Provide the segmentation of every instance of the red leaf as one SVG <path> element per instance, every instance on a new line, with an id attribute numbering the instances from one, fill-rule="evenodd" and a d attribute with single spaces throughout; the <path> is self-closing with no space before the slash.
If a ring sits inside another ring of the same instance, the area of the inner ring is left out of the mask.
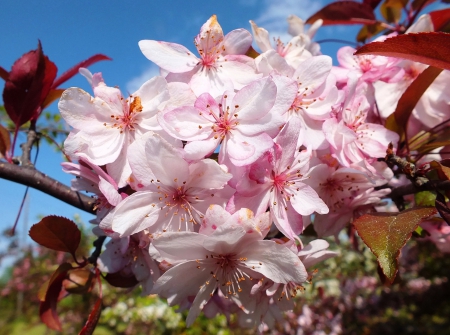
<path id="1" fill-rule="evenodd" d="M 14 63 L 8 79 L 5 84 L 3 94 L 4 106 L 10 118 L 15 124 L 17 128 L 35 117 L 41 104 L 44 100 L 48 93 L 56 75 L 56 66 L 43 54 L 41 44 L 39 41 L 38 48 L 25 54 Z"/>
<path id="2" fill-rule="evenodd" d="M 398 259 L 401 249 L 410 238 L 413 232 L 423 219 L 435 214 L 438 211 L 433 207 L 415 208 L 404 211 L 400 213 L 379 213 L 363 215 L 353 222 L 353 225 L 364 242 L 372 251 L 376 256 L 379 264 L 391 284 L 394 280 L 398 269 Z"/>
<path id="3" fill-rule="evenodd" d="M 68 80 L 78 73 L 79 69 L 82 67 L 88 67 L 93 64 L 100 61 L 105 60 L 112 60 L 111 58 L 105 55 L 101 54 L 97 54 L 79 63 L 70 69 L 65 72 L 59 77 L 55 80 L 52 86 L 53 89 L 55 89 Z"/>
<path id="4" fill-rule="evenodd" d="M 435 79 L 443 70 L 432 66 L 430 66 L 422 72 L 409 86 L 398 101 L 395 111 L 386 119 L 386 128 L 396 132 L 400 135 L 400 142 L 405 135 L 408 121 L 411 114 L 417 103 L 424 93 Z"/>
<path id="5" fill-rule="evenodd" d="M 375 9 L 379 4 L 382 0 L 363 0 L 363 3 L 368 5 L 373 9 Z"/>
<path id="6" fill-rule="evenodd" d="M 42 300 L 40 295 L 41 304 L 40 302 L 40 318 L 49 328 L 54 330 L 61 331 L 61 324 L 58 317 L 56 310 L 58 300 L 60 292 L 62 287 L 62 283 L 67 273 L 72 267 L 69 263 L 62 263 L 58 268 L 53 274 L 50 280 L 47 284 L 45 292 L 45 298 L 46 299 Z M 41 295 L 42 287 L 39 294 Z"/>
<path id="7" fill-rule="evenodd" d="M 136 276 L 124 276 L 119 272 L 115 272 L 117 273 L 109 273 L 104 276 L 104 279 L 111 285 L 115 287 L 126 288 L 130 288 L 135 286 L 139 283 L 135 277 Z"/>
<path id="8" fill-rule="evenodd" d="M 408 34 L 400 35 L 389 38 L 382 42 L 373 42 L 363 46 L 354 54 L 357 55 L 369 54 L 402 58 L 434 66 L 440 68 L 450 70 L 450 34 L 441 32 L 423 32 L 425 33 Z"/>
<path id="9" fill-rule="evenodd" d="M 0 66 L 0 78 L 1 78 L 6 81 L 7 79 L 8 81 L 9 76 L 9 72 L 4 69 L 4 68 Z"/>
<path id="10" fill-rule="evenodd" d="M 376 19 L 371 5 L 366 3 L 360 3 L 352 1 L 337 1 L 326 6 L 307 19 L 306 23 L 311 24 L 319 19 L 323 19 L 323 25 L 348 24 L 370 24 L 374 23 Z"/>
<path id="11" fill-rule="evenodd" d="M 11 145 L 10 136 L 9 131 L 4 127 L 0 124 L 0 157 L 2 157 L 2 156 L 6 158 Z"/>
<path id="12" fill-rule="evenodd" d="M 70 252 L 75 260 L 75 253 L 79 245 L 81 238 L 81 233 L 76 224 L 69 219 L 57 216 L 46 216 L 38 223 L 33 225 L 30 229 L 29 234 L 32 239 L 39 244 L 50 249 L 60 251 Z"/>
<path id="13" fill-rule="evenodd" d="M 102 309 L 101 308 L 102 304 L 102 300 L 100 297 L 96 302 L 93 309 L 92 310 L 85 325 L 80 332 L 79 335 L 89 335 L 93 334 L 101 314 Z"/>
<path id="14" fill-rule="evenodd" d="M 436 31 L 441 31 L 450 24 L 450 9 L 448 8 L 446 9 L 430 12 L 429 14 L 434 27 L 435 32 Z"/>

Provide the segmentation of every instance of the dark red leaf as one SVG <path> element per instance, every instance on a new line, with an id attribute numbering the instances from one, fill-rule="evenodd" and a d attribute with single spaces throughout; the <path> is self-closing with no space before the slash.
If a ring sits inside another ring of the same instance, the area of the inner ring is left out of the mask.
<path id="1" fill-rule="evenodd" d="M 79 245 L 81 238 L 81 233 L 76 224 L 69 219 L 57 216 L 46 216 L 38 223 L 33 225 L 30 229 L 29 234 L 32 239 L 39 244 L 50 249 L 60 251 L 70 252 L 75 259 L 75 253 Z"/>
<path id="2" fill-rule="evenodd" d="M 409 86 L 398 101 L 395 111 L 386 119 L 386 128 L 396 132 L 400 135 L 400 141 L 406 133 L 406 129 L 409 118 L 418 101 L 434 80 L 442 71 L 442 69 L 430 66 L 422 72 Z"/>
<path id="3" fill-rule="evenodd" d="M 6 81 L 7 79 L 8 81 L 9 76 L 9 72 L 4 69 L 4 68 L 0 66 L 0 78 L 1 78 Z"/>
<path id="4" fill-rule="evenodd" d="M 78 73 L 79 69 L 82 67 L 88 67 L 93 64 L 100 61 L 105 60 L 112 60 L 111 58 L 105 55 L 101 54 L 97 54 L 79 63 L 70 69 L 65 72 L 59 77 L 55 80 L 52 86 L 53 89 L 55 89 Z"/>
<path id="5" fill-rule="evenodd" d="M 448 8 L 446 9 L 430 12 L 429 14 L 434 27 L 435 32 L 436 31 L 443 31 L 449 25 L 450 21 L 450 9 Z"/>
<path id="6" fill-rule="evenodd" d="M 101 314 L 102 308 L 101 310 L 102 303 L 102 299 L 98 298 L 91 312 L 85 325 L 80 332 L 79 335 L 89 335 L 93 334 Z"/>
<path id="7" fill-rule="evenodd" d="M 68 263 L 62 263 L 58 268 L 52 276 L 49 282 L 46 284 L 47 286 L 45 290 L 45 297 L 43 301 L 40 297 L 41 302 L 40 305 L 40 318 L 49 328 L 54 330 L 61 331 L 61 324 L 58 317 L 56 310 L 58 300 L 62 287 L 62 283 L 67 274 L 67 271 L 73 267 Z M 42 288 L 40 291 L 40 295 L 42 294 Z"/>
<path id="8" fill-rule="evenodd" d="M 382 0 L 363 0 L 363 3 L 368 5 L 373 9 L 375 9 L 379 4 Z"/>
<path id="9" fill-rule="evenodd" d="M 40 42 L 39 41 L 38 48 L 25 54 L 13 64 L 8 80 L 6 81 L 3 93 L 4 106 L 10 118 L 15 124 L 17 128 L 33 118 L 39 110 L 39 108 L 48 93 L 56 75 L 56 66 L 43 54 Z"/>
<path id="10" fill-rule="evenodd" d="M 444 219 L 450 226 L 450 210 L 446 203 L 444 195 L 443 195 L 439 192 L 437 192 L 437 196 L 435 202 L 436 209 L 437 209 L 443 220 Z"/>
<path id="11" fill-rule="evenodd" d="M 47 56 L 44 56 L 45 62 L 45 74 L 44 79 L 42 84 L 42 88 L 40 100 L 40 104 L 39 102 L 40 107 L 36 112 L 32 119 L 36 120 L 39 116 L 43 108 L 43 104 L 49 94 L 51 90 L 52 85 L 57 73 L 57 68 L 55 64 L 51 61 L 49 59 Z"/>
<path id="12" fill-rule="evenodd" d="M 306 23 L 311 24 L 319 19 L 323 19 L 323 25 L 350 24 L 370 24 L 375 23 L 376 18 L 373 12 L 373 9 L 370 4 L 351 1 L 337 1 L 326 6 L 307 19 Z"/>
<path id="13" fill-rule="evenodd" d="M 413 0 L 412 2 L 412 6 L 413 10 L 422 9 L 428 5 L 436 1 L 434 0 Z"/>
<path id="14" fill-rule="evenodd" d="M 413 232 L 422 220 L 437 213 L 435 207 L 428 207 L 426 208 L 414 208 L 398 213 L 383 213 L 367 214 L 360 217 L 353 222 L 353 225 L 364 242 L 376 256 L 379 264 L 390 283 L 393 283 L 398 269 L 398 259 L 401 249 L 410 238 Z"/>
<path id="15" fill-rule="evenodd" d="M 373 42 L 363 46 L 354 55 L 359 55 L 368 54 L 402 58 L 434 66 L 440 68 L 450 70 L 450 34 L 441 32 L 425 32 L 423 33 L 407 34 L 391 37 L 382 42 Z"/>
<path id="16" fill-rule="evenodd" d="M 104 279 L 111 285 L 115 287 L 126 288 L 130 288 L 135 286 L 139 283 L 135 277 L 136 276 L 124 276 L 119 272 L 115 272 L 117 273 L 109 273 L 104 276 Z"/>

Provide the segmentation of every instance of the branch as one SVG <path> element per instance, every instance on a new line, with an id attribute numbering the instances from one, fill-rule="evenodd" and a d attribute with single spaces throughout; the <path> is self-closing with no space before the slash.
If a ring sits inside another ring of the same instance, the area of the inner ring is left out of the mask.
<path id="1" fill-rule="evenodd" d="M 89 213 L 95 214 L 94 205 L 95 207 L 95 199 L 88 196 L 72 190 L 67 186 L 31 167 L 24 167 L 4 162 L 0 162 L 0 178 L 1 178 L 25 185 L 41 191 L 77 208 Z"/>
<path id="2" fill-rule="evenodd" d="M 20 161 L 21 165 L 24 166 L 32 167 L 34 166 L 32 162 L 31 161 L 31 150 L 33 145 L 38 138 L 37 134 L 34 128 L 34 124 L 32 124 L 29 129 L 27 135 L 27 140 L 26 142 L 21 144 L 20 146 L 22 150 L 22 153 Z"/>
<path id="3" fill-rule="evenodd" d="M 414 194 L 421 191 L 427 191 L 446 190 L 450 190 L 450 180 L 442 181 L 430 181 L 420 186 L 418 186 L 412 183 L 410 184 L 401 186 L 393 189 L 389 196 L 389 197 L 393 199 L 407 195 Z"/>

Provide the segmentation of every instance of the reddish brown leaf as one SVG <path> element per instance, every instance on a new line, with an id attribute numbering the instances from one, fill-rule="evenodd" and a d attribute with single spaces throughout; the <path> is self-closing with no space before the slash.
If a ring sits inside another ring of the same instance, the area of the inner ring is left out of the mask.
<path id="1" fill-rule="evenodd" d="M 68 271 L 72 269 L 73 268 L 71 264 L 69 263 L 62 263 L 56 270 L 52 275 L 49 280 L 44 283 L 40 288 L 38 292 L 38 297 L 40 301 L 45 301 L 46 296 L 49 288 L 50 287 L 55 284 L 54 283 L 54 282 L 59 280 L 62 275 L 61 283 L 62 281 L 66 275 Z"/>
<path id="2" fill-rule="evenodd" d="M 95 63 L 104 60 L 112 60 L 111 58 L 105 55 L 101 54 L 97 54 L 93 56 L 92 56 L 86 60 L 84 60 L 65 72 L 53 82 L 52 88 L 55 89 L 78 73 L 79 69 L 82 67 L 86 68 Z"/>
<path id="3" fill-rule="evenodd" d="M 69 263 L 62 263 L 58 268 L 53 274 L 48 283 L 44 284 L 45 290 L 45 297 L 43 301 L 42 298 L 43 292 L 42 287 L 39 293 L 39 297 L 41 301 L 40 306 L 40 318 L 49 328 L 54 330 L 61 331 L 61 324 L 58 317 L 56 310 L 58 300 L 62 287 L 62 283 L 67 273 L 72 267 Z"/>
<path id="4" fill-rule="evenodd" d="M 75 259 L 75 253 L 79 245 L 81 238 L 81 233 L 76 224 L 69 219 L 57 216 L 48 216 L 43 218 L 40 222 L 32 226 L 29 232 L 30 237 L 39 244 L 53 250 L 69 252 Z"/>
<path id="5" fill-rule="evenodd" d="M 8 81 L 9 75 L 8 71 L 7 71 L 2 67 L 0 66 L 0 78 L 1 78 L 6 81 L 7 79 Z"/>
<path id="6" fill-rule="evenodd" d="M 450 34 L 442 32 L 424 32 L 422 33 L 415 33 L 400 35 L 388 38 L 382 42 L 373 42 L 363 46 L 354 55 L 359 55 L 368 54 L 402 58 L 434 66 L 440 68 L 450 70 Z"/>
<path id="7" fill-rule="evenodd" d="M 358 42 L 364 42 L 368 39 L 376 35 L 381 32 L 385 29 L 382 25 L 381 22 L 376 22 L 376 23 L 368 25 L 364 25 L 359 32 L 356 38 Z"/>
<path id="8" fill-rule="evenodd" d="M 39 108 L 48 93 L 56 75 L 56 66 L 43 54 L 40 42 L 39 41 L 38 48 L 25 54 L 13 64 L 8 80 L 6 81 L 3 93 L 4 106 L 10 118 L 15 124 L 17 128 L 33 118 L 39 110 Z"/>
<path id="9" fill-rule="evenodd" d="M 76 268 L 68 272 L 67 277 L 63 282 L 63 287 L 68 293 L 79 294 L 90 292 L 93 287 L 95 283 L 93 279 L 94 279 L 94 273 L 88 269 L 84 268 Z"/>
<path id="10" fill-rule="evenodd" d="M 422 9 L 426 6 L 436 1 L 434 0 L 413 0 L 412 5 L 413 10 L 418 10 L 416 9 L 422 8 Z"/>
<path id="11" fill-rule="evenodd" d="M 379 264 L 391 284 L 394 280 L 398 269 L 398 258 L 401 249 L 410 238 L 413 232 L 422 220 L 437 213 L 436 209 L 432 207 L 428 208 L 415 208 L 398 213 L 385 213 L 367 214 L 362 216 L 353 222 L 353 224 L 359 235 L 376 256 Z"/>
<path id="12" fill-rule="evenodd" d="M 254 59 L 260 55 L 252 46 L 250 46 L 246 53 L 246 56 L 248 56 Z"/>
<path id="13" fill-rule="evenodd" d="M 450 210 L 446 203 L 444 195 L 443 195 L 439 192 L 437 192 L 437 195 L 435 203 L 436 208 L 444 221 L 446 221 L 450 226 Z"/>
<path id="14" fill-rule="evenodd" d="M 411 114 L 417 103 L 423 94 L 435 79 L 443 70 L 432 66 L 430 66 L 422 72 L 410 85 L 405 91 L 398 102 L 395 111 L 387 119 L 385 125 L 387 129 L 397 132 L 400 136 L 400 142 L 404 138 L 408 121 Z"/>
<path id="15" fill-rule="evenodd" d="M 9 131 L 4 127 L 0 124 L 0 156 L 7 157 L 7 153 L 10 149 L 11 144 Z"/>
<path id="16" fill-rule="evenodd" d="M 433 161 L 431 162 L 430 163 L 430 167 L 433 169 L 437 170 L 438 174 L 440 180 L 450 180 L 450 168 L 444 165 L 437 161 Z"/>
<path id="17" fill-rule="evenodd" d="M 323 19 L 323 25 L 350 24 L 368 24 L 375 23 L 376 18 L 373 12 L 373 9 L 370 4 L 364 3 L 360 3 L 353 1 L 338 1 L 327 5 L 307 19 L 306 23 L 311 24 L 319 19 Z"/>
<path id="18" fill-rule="evenodd" d="M 406 5 L 408 2 L 408 0 L 385 0 L 381 6 L 380 7 L 380 12 L 387 22 L 393 23 L 397 23 L 400 21 L 402 14 L 403 9 Z"/>
<path id="19" fill-rule="evenodd" d="M 59 99 L 64 91 L 64 89 L 51 89 L 41 106 L 43 110 L 56 100 Z"/>
<path id="20" fill-rule="evenodd" d="M 85 325 L 81 331 L 80 331 L 79 335 L 89 335 L 93 334 L 101 314 L 102 309 L 101 308 L 102 304 L 102 300 L 100 297 L 96 302 L 93 309 L 92 310 Z"/>
<path id="21" fill-rule="evenodd" d="M 135 277 L 136 276 L 124 276 L 119 272 L 115 272 L 117 273 L 109 273 L 104 276 L 104 279 L 111 285 L 115 287 L 126 288 L 130 288 L 135 286 L 139 283 Z"/>
<path id="22" fill-rule="evenodd" d="M 435 32 L 436 31 L 446 31 L 446 28 L 448 28 L 450 21 L 450 9 L 449 8 L 445 9 L 431 12 L 429 14 L 434 27 Z"/>

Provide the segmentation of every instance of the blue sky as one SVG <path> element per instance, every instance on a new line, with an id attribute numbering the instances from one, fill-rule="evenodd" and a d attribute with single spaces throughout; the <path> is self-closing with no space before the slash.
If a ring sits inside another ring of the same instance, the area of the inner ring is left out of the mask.
<path id="1" fill-rule="evenodd" d="M 23 54 L 37 47 L 37 40 L 41 40 L 44 52 L 58 66 L 60 74 L 78 62 L 96 53 L 102 53 L 112 57 L 113 61 L 97 63 L 89 69 L 93 72 L 102 72 L 107 84 L 120 87 L 124 93 L 134 91 L 142 83 L 158 73 L 158 68 L 143 56 L 138 46 L 138 41 L 144 39 L 162 40 L 182 44 L 194 51 L 193 39 L 201 26 L 211 15 L 216 14 L 225 33 L 238 28 L 250 29 L 249 19 L 254 20 L 258 25 L 267 28 L 273 37 L 286 37 L 287 24 L 286 19 L 288 15 L 295 14 L 305 19 L 329 1 L 297 0 L 248 0 L 226 1 L 175 0 L 169 1 L 65 1 L 29 1 L 17 0 L 3 2 L 0 18 L 4 28 L 0 38 L 0 65 L 8 71 L 15 60 Z M 77 212 L 86 223 L 92 216 L 71 207 L 38 191 L 30 189 L 29 193 L 28 218 L 27 227 L 36 222 L 38 215 L 61 215 L 71 218 Z M 25 187 L 0 179 L 0 209 L 2 213 L 0 220 L 0 231 L 11 227 L 15 219 Z M 45 144 L 41 149 L 37 165 L 38 169 L 69 185 L 71 177 L 62 172 L 59 165 L 63 157 Z M 64 85 L 64 87 L 76 86 L 90 92 L 90 87 L 82 76 L 77 76 Z M 334 31 L 326 27 L 318 38 L 329 38 Z M 327 45 L 324 53 L 334 53 L 340 45 Z M 53 104 L 48 110 L 57 113 L 57 105 Z M 27 230 L 19 227 L 19 233 Z M 353 35 L 349 35 L 347 39 L 351 40 Z M 1 90 L 4 83 L 0 83 Z M 24 224 L 22 219 L 20 225 Z"/>

